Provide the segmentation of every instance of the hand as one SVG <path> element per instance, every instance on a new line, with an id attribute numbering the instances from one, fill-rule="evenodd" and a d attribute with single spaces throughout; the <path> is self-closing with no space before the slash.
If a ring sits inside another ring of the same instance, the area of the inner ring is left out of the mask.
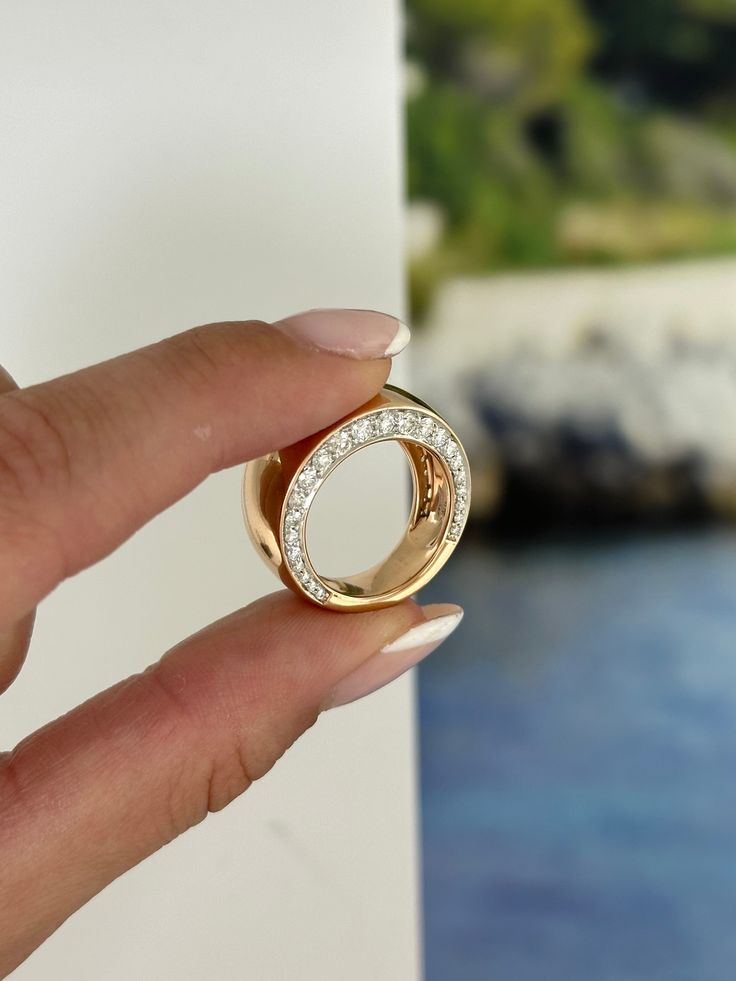
<path id="1" fill-rule="evenodd" d="M 350 701 L 387 683 L 435 648 L 460 619 L 461 611 L 452 605 L 421 608 L 409 602 L 387 610 L 349 615 L 323 611 L 282 590 L 234 613 L 183 642 L 142 673 L 119 683 L 28 737 L 11 752 L 0 755 L 0 976 L 5 976 L 72 913 L 117 876 L 243 792 L 272 765 L 325 708 Z M 135 352 L 23 391 L 3 372 L 0 381 L 0 692 L 9 686 L 20 669 L 28 647 L 36 604 L 61 581 L 106 556 L 151 518 L 194 488 L 209 474 L 292 443 L 327 426 L 371 398 L 386 381 L 392 355 L 408 340 L 408 330 L 392 318 L 371 312 L 321 310 L 269 325 L 257 322 L 216 324 L 196 329 Z"/>

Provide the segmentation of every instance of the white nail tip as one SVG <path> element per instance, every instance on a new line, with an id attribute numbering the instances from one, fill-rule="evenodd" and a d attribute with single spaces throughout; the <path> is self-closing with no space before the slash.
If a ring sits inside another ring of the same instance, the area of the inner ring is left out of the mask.
<path id="1" fill-rule="evenodd" d="M 463 612 L 459 611 L 435 618 L 416 625 L 398 638 L 382 647 L 380 653 L 384 654 L 401 652 L 431 644 L 439 643 L 456 629 L 463 617 Z"/>
<path id="2" fill-rule="evenodd" d="M 383 354 L 387 357 L 393 357 L 402 351 L 409 343 L 411 336 L 408 326 L 399 320 L 396 333 Z"/>

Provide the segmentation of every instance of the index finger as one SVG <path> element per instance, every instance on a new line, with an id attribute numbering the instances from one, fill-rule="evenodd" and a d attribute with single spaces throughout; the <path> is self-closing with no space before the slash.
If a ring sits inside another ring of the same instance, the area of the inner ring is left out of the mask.
<path id="1" fill-rule="evenodd" d="M 372 397 L 385 382 L 391 356 L 408 340 L 408 330 L 393 317 L 369 311 L 327 311 L 307 313 L 270 325 L 258 321 L 210 324 L 53 381 L 0 396 L 0 628 L 20 618 L 61 580 L 105 556 L 154 515 L 187 493 L 209 474 L 296 441 L 330 424 Z"/>
<path id="2" fill-rule="evenodd" d="M 33 627 L 35 610 L 32 610 L 17 621 L 6 623 L 0 627 L 0 693 L 4 691 L 14 679 L 18 673 L 24 661 L 29 645 Z M 0 364 L 0 396 L 6 393 L 17 389 L 17 384 L 10 374 Z"/>

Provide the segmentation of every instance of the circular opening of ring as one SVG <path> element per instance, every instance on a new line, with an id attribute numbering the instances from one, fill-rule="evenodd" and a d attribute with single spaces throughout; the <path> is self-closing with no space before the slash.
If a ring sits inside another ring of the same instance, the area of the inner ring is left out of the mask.
<path id="1" fill-rule="evenodd" d="M 367 446 L 344 460 L 327 479 L 312 503 L 306 527 L 307 546 L 311 562 L 320 577 L 341 578 L 354 575 L 377 564 L 397 545 L 406 529 L 410 504 L 410 477 L 407 459 L 398 443 L 390 441 Z"/>

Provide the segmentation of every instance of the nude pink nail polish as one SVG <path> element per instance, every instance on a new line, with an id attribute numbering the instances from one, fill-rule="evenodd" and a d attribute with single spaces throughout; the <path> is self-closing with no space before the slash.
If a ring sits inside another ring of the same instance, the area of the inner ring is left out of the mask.
<path id="1" fill-rule="evenodd" d="M 435 650 L 458 626 L 463 616 L 463 609 L 453 604 L 435 604 L 423 608 L 427 618 L 384 646 L 338 683 L 332 691 L 328 700 L 327 708 L 334 708 L 359 699 L 385 686 L 418 663 Z"/>
<path id="2" fill-rule="evenodd" d="M 408 344 L 410 337 L 409 327 L 391 315 L 369 310 L 339 309 L 315 309 L 290 316 L 275 323 L 274 327 L 299 342 L 315 348 L 344 356 L 359 359 L 380 359 L 395 356 Z"/>

